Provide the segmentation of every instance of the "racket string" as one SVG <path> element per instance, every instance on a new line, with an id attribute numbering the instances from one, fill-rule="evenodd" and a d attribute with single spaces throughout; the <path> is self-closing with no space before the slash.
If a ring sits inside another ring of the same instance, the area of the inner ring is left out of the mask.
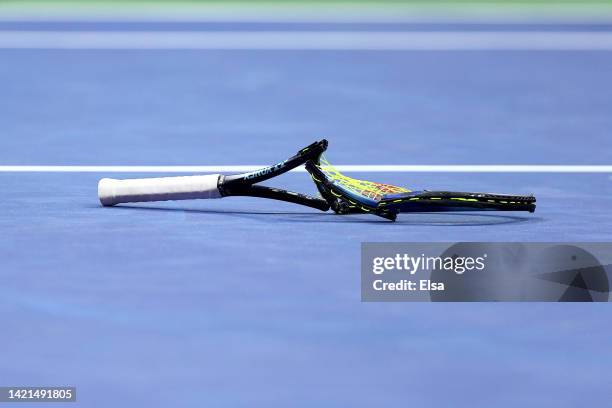
<path id="1" fill-rule="evenodd" d="M 362 196 L 375 201 L 380 201 L 385 195 L 392 194 L 408 193 L 412 191 L 405 188 L 387 184 L 379 183 L 356 179 L 345 176 L 329 163 L 326 158 L 321 157 L 319 166 L 317 166 L 330 181 L 334 184 L 342 187 L 350 191 L 355 194 Z"/>

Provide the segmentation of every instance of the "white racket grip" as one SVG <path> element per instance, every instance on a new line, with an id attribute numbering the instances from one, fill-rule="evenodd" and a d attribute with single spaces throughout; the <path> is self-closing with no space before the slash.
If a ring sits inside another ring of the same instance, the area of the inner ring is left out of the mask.
<path id="1" fill-rule="evenodd" d="M 207 175 L 155 178 L 133 179 L 121 180 L 106 178 L 100 180 L 98 186 L 98 194 L 101 204 L 105 206 L 112 206 L 120 203 L 176 200 L 221 198 L 218 186 L 219 174 Z"/>

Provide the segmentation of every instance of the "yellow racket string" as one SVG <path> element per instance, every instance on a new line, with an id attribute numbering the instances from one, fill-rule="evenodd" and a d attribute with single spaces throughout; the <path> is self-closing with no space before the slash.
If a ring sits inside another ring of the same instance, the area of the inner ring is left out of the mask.
<path id="1" fill-rule="evenodd" d="M 344 188 L 358 195 L 360 195 L 379 202 L 386 194 L 394 194 L 407 193 L 412 191 L 405 188 L 386 184 L 373 182 L 351 178 L 343 175 L 334 167 L 329 163 L 325 157 L 320 157 L 320 163 L 317 167 L 324 173 L 327 178 L 335 184 Z"/>

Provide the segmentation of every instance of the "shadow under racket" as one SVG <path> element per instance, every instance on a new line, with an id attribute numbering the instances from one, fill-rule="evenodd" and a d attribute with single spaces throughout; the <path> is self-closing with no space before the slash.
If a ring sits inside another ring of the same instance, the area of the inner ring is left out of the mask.
<path id="1" fill-rule="evenodd" d="M 381 219 L 373 219 L 366 215 L 338 215 L 331 212 L 326 213 L 308 212 L 237 210 L 233 209 L 208 209 L 177 207 L 169 207 L 138 205 L 122 205 L 113 207 L 112 211 L 119 210 L 139 211 L 182 212 L 194 217 L 200 214 L 216 214 L 249 219 L 262 220 L 271 216 L 277 216 L 274 220 L 278 221 L 278 216 L 283 216 L 281 221 L 297 223 L 356 223 L 423 226 L 476 226 L 499 225 L 542 222 L 542 218 L 532 216 L 528 217 L 496 214 L 455 212 L 433 213 L 422 212 L 418 213 L 402 213 L 394 223 Z"/>

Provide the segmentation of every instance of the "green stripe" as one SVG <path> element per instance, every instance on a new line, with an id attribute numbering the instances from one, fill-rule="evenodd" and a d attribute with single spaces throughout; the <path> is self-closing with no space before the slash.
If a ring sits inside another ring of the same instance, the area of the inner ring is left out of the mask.
<path id="1" fill-rule="evenodd" d="M 529 8 L 533 6 L 549 6 L 553 8 L 557 6 L 585 6 L 612 5 L 612 0 L 494 0 L 447 0 L 438 2 L 419 0 L 268 0 L 256 1 L 234 0 L 180 0 L 176 1 L 166 0 L 94 0 L 85 2 L 77 0 L 5 0 L 0 2 L 0 6 L 11 5 L 17 6 L 22 5 L 71 5 L 80 7 L 95 7 L 107 5 L 126 7 L 148 5 L 164 5 L 170 7 L 177 7 L 195 5 L 210 5 L 221 6 L 231 4 L 232 6 L 241 5 L 250 7 L 259 6 L 298 5 L 316 5 L 327 6 L 335 4 L 341 5 L 370 6 L 421 6 L 434 9 L 443 9 L 449 6 L 470 8 L 474 6 L 497 6 L 501 7 L 508 6 L 519 6 Z"/>
<path id="2" fill-rule="evenodd" d="M 299 16 L 303 12 L 315 14 L 321 11 L 322 15 L 348 16 L 355 15 L 374 16 L 389 15 L 394 16 L 398 13 L 415 13 L 420 16 L 427 15 L 433 18 L 437 16 L 451 16 L 469 19 L 472 15 L 480 18 L 493 17 L 529 18 L 563 17 L 588 21 L 612 17 L 612 0 L 470 0 L 425 1 L 421 0 L 270 0 L 256 1 L 234 0 L 180 0 L 176 1 L 162 0 L 92 0 L 87 2 L 72 0 L 0 0 L 0 13 L 33 13 L 39 15 L 76 15 L 100 12 L 110 16 L 127 12 L 137 14 L 142 10 L 163 16 L 165 12 L 188 13 L 199 13 L 218 12 L 229 14 L 247 15 L 253 13 L 276 16 L 278 12 L 281 17 L 287 13 L 295 13 Z"/>

